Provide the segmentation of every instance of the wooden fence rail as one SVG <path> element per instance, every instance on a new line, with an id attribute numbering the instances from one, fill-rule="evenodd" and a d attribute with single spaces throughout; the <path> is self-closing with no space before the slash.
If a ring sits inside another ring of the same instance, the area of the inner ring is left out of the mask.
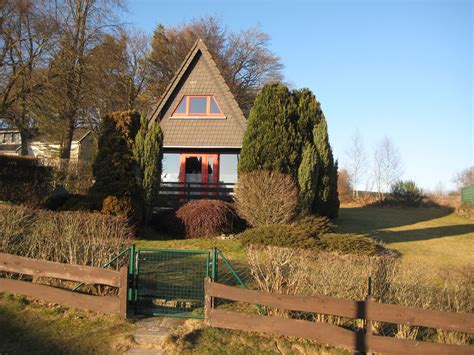
<path id="1" fill-rule="evenodd" d="M 0 292 L 7 292 L 40 299 L 49 302 L 69 307 L 108 314 L 115 314 L 125 318 L 127 311 L 128 270 L 124 266 L 119 271 L 104 269 L 96 267 L 64 264 L 0 253 L 0 272 L 9 272 L 30 275 L 34 277 L 47 277 L 90 284 L 108 285 L 119 288 L 118 297 L 106 296 L 96 296 L 83 294 L 46 285 L 12 279 L 0 278 Z"/>
<path id="2" fill-rule="evenodd" d="M 205 322 L 212 326 L 222 328 L 253 331 L 305 338 L 354 351 L 365 352 L 412 353 L 474 354 L 474 347 L 465 345 L 456 345 L 426 342 L 374 335 L 363 332 L 357 332 L 334 325 L 326 323 L 241 313 L 216 309 L 212 307 L 214 297 L 290 310 L 360 319 L 415 326 L 421 326 L 447 330 L 465 332 L 474 334 L 474 314 L 442 312 L 380 303 L 371 300 L 361 301 L 343 300 L 326 296 L 296 296 L 270 293 L 233 287 L 213 282 L 208 279 L 205 282 Z"/>

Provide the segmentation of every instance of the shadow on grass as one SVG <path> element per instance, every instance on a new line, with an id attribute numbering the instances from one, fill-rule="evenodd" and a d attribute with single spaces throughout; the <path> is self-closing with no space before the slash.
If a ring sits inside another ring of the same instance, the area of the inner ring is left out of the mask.
<path id="1" fill-rule="evenodd" d="M 30 353 L 47 354 L 68 354 L 79 353 L 67 348 L 60 338 L 51 334 L 47 334 L 44 330 L 50 328 L 49 322 L 45 320 L 35 319 L 34 324 L 28 324 L 26 319 L 16 311 L 0 304 L 0 354 L 26 354 Z"/>
<path id="2" fill-rule="evenodd" d="M 359 207 L 355 208 L 341 208 L 339 212 L 339 217 L 335 219 L 337 232 L 370 234 L 375 231 L 390 228 L 401 227 L 444 217 L 452 213 L 449 209 L 433 208 L 405 208 L 383 207 Z"/>
<path id="3" fill-rule="evenodd" d="M 377 231 L 373 233 L 373 236 L 381 240 L 386 243 L 418 241 L 435 239 L 452 236 L 458 236 L 470 233 L 474 233 L 474 224 L 465 224 L 461 225 L 444 226 L 409 230 L 397 231 Z"/>

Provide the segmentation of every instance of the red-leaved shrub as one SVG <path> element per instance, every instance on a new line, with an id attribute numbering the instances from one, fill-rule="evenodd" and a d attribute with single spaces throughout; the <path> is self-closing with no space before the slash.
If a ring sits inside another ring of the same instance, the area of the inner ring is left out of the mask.
<path id="1" fill-rule="evenodd" d="M 199 200 L 186 203 L 176 211 L 176 220 L 180 225 L 185 238 L 193 238 L 206 237 L 237 232 L 241 229 L 243 222 L 238 216 L 233 205 L 229 203 L 217 200 Z"/>

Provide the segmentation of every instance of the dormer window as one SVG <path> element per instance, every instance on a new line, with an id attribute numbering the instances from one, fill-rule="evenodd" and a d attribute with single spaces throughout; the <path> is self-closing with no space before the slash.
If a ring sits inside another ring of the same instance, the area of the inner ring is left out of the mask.
<path id="1" fill-rule="evenodd" d="M 171 117 L 183 117 L 181 118 L 190 117 L 205 117 L 224 118 L 224 115 L 216 100 L 214 96 L 209 95 L 205 95 L 195 96 L 187 95 L 183 97 Z"/>

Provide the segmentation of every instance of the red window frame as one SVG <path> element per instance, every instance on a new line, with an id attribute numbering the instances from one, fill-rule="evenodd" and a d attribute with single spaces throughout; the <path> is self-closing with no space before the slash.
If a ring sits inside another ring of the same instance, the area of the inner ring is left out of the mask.
<path id="1" fill-rule="evenodd" d="M 171 117 L 210 117 L 221 118 L 225 117 L 221 108 L 219 104 L 214 95 L 184 95 L 179 102 L 173 113 Z M 190 113 L 190 102 L 192 98 L 207 98 L 206 109 L 206 113 Z M 211 102 L 211 98 L 213 99 L 217 106 L 221 113 L 210 113 Z M 184 99 L 186 102 L 186 113 L 177 113 L 176 111 Z"/>

